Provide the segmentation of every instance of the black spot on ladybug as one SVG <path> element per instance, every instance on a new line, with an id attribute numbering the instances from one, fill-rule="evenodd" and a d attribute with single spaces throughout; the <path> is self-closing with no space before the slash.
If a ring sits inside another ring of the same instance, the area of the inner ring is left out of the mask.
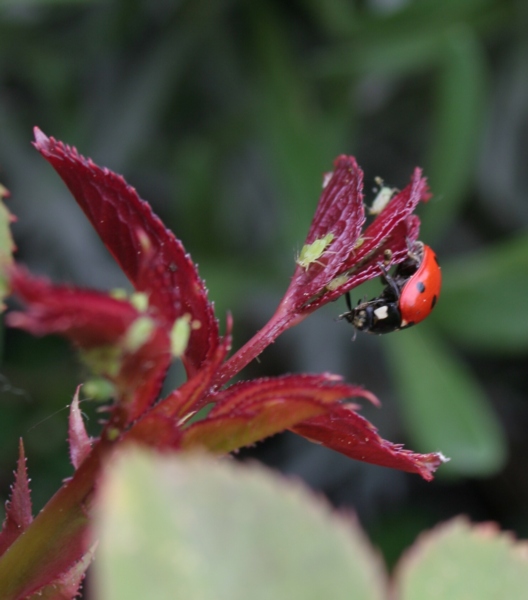
<path id="1" fill-rule="evenodd" d="M 434 296 L 433 297 L 431 305 L 431 310 L 436 304 L 437 300 L 437 296 L 436 295 Z"/>
<path id="2" fill-rule="evenodd" d="M 417 282 L 416 287 L 420 293 L 421 293 L 425 292 L 425 288 L 426 290 L 424 283 L 420 281 L 421 282 Z"/>

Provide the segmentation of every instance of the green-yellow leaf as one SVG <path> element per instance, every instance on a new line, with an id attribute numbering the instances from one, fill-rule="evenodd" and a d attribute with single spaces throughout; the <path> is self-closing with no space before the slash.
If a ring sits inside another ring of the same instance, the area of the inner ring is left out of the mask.
<path id="1" fill-rule="evenodd" d="M 525 600 L 528 596 L 528 544 L 524 542 L 516 542 L 510 534 L 499 532 L 496 524 L 486 523 L 472 526 L 465 519 L 457 518 L 422 536 L 402 560 L 397 570 L 395 598 L 402 600 Z"/>
<path id="2" fill-rule="evenodd" d="M 12 255 L 15 248 L 9 225 L 13 222 L 14 218 L 3 203 L 3 199 L 10 194 L 0 183 L 0 312 L 4 309 L 3 299 L 9 294 L 9 288 L 6 275 L 6 271 L 11 265 L 13 261 Z"/>
<path id="3" fill-rule="evenodd" d="M 120 456 L 107 470 L 100 496 L 95 529 L 100 542 L 94 575 L 97 598 L 143 600 L 148 597 L 158 600 L 181 598 L 188 600 L 322 600 L 380 600 L 385 598 L 383 569 L 353 520 L 335 516 L 327 505 L 309 495 L 300 484 L 280 480 L 259 466 L 250 468 L 227 460 L 215 461 L 209 457 L 184 455 L 160 456 L 129 448 L 129 452 Z"/>

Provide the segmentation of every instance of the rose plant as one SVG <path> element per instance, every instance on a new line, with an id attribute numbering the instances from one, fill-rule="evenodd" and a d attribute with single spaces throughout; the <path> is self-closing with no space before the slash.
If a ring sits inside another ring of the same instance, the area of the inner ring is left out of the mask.
<path id="1" fill-rule="evenodd" d="M 33 519 L 22 441 L 16 475 L 0 539 L 0 598 L 7 599 L 25 598 L 37 593 L 50 598 L 74 598 L 94 551 L 90 529 L 93 502 L 102 466 L 115 449 L 134 442 L 160 452 L 181 452 L 199 449 L 222 455 L 287 429 L 355 459 L 416 473 L 429 480 L 444 458 L 440 453 L 418 454 L 380 438 L 374 426 L 357 413 L 358 406 L 349 399 L 360 397 L 378 405 L 375 395 L 332 374 L 291 374 L 228 383 L 282 333 L 315 310 L 381 273 L 380 264 L 389 256 L 392 265 L 402 262 L 419 233 L 419 220 L 412 211 L 431 196 L 420 169 L 415 170 L 408 186 L 390 198 L 367 227 L 362 192 L 364 175 L 352 156 L 339 156 L 324 180 L 322 194 L 290 283 L 274 315 L 261 330 L 231 356 L 231 317 L 227 315 L 224 336 L 219 334 L 219 324 L 205 286 L 184 247 L 123 178 L 81 156 L 76 150 L 35 129 L 35 147 L 59 174 L 136 291 L 129 295 L 115 291 L 108 293 L 55 284 L 13 262 L 7 225 L 10 218 L 3 207 L 0 253 L 0 290 L 17 298 L 23 308 L 7 313 L 6 323 L 36 335 L 58 334 L 70 340 L 93 371 L 111 383 L 113 392 L 105 423 L 97 440 L 88 437 L 79 408 L 78 389 L 71 405 L 69 421 L 69 444 L 74 473 Z M 182 360 L 188 378 L 182 386 L 160 399 L 160 391 L 167 370 L 173 360 Z"/>

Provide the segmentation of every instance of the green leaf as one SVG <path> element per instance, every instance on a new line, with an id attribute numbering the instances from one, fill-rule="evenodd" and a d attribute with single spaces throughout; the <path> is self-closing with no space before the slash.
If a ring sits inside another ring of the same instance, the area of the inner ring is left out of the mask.
<path id="1" fill-rule="evenodd" d="M 425 323 L 414 328 L 388 337 L 387 341 L 390 352 L 390 364 L 395 379 L 399 385 L 403 411 L 410 435 L 417 450 L 440 451 L 452 460 L 442 468 L 442 473 L 461 474 L 476 476 L 488 476 L 501 468 L 506 458 L 506 443 L 501 428 L 485 394 L 462 361 Z"/>
<path id="2" fill-rule="evenodd" d="M 528 347 L 528 328 L 527 309 L 528 287 L 528 235 L 524 234 L 500 243 L 491 245 L 468 256 L 442 266 L 443 274 L 443 288 L 439 304 L 431 318 L 444 329 L 460 344 L 479 351 L 503 353 L 525 352 Z"/>
<path id="3" fill-rule="evenodd" d="M 6 271 L 13 263 L 12 253 L 14 252 L 15 248 L 9 225 L 15 220 L 3 203 L 3 199 L 10 194 L 0 183 L 0 313 L 5 307 L 2 300 L 9 294 L 9 287 L 6 275 Z"/>
<path id="4" fill-rule="evenodd" d="M 526 542 L 516 542 L 510 534 L 499 532 L 496 524 L 488 523 L 472 526 L 464 519 L 458 518 L 436 528 L 431 532 L 421 537 L 411 550 L 402 560 L 397 570 L 396 581 L 396 597 L 400 600 L 467 600 L 471 599 L 486 600 L 506 599 L 511 600 L 526 600 L 528 585 L 528 548 Z"/>
<path id="5" fill-rule="evenodd" d="M 229 461 L 215 461 L 203 456 L 158 456 L 130 449 L 107 470 L 100 496 L 96 529 L 100 542 L 94 574 L 97 598 L 155 599 L 159 600 L 179 598 L 206 600 L 288 599 L 377 600 L 384 598 L 384 577 L 378 560 L 353 521 L 332 514 L 328 506 L 309 496 L 299 484 L 279 480 L 260 467 L 249 468 Z"/>

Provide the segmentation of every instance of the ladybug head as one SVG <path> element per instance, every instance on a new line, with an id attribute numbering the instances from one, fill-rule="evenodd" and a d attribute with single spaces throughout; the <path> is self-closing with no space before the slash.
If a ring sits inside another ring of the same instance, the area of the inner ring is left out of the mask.
<path id="1" fill-rule="evenodd" d="M 375 334 L 382 334 L 394 331 L 401 327 L 401 316 L 397 302 L 388 302 L 383 298 L 379 298 L 370 301 L 361 303 L 345 317 L 357 330 Z"/>

